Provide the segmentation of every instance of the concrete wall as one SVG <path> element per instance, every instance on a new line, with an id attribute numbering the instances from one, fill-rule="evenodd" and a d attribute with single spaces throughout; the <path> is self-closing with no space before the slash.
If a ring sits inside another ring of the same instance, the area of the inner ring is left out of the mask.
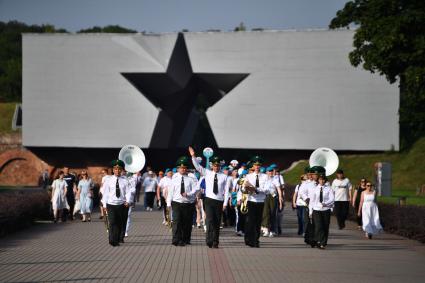
<path id="1" fill-rule="evenodd" d="M 349 64 L 348 54 L 352 47 L 353 31 L 296 31 L 217 33 L 185 33 L 185 39 L 194 73 L 250 73 L 248 77 L 207 111 L 207 116 L 218 145 L 224 148 L 311 149 L 324 146 L 339 150 L 386 150 L 399 148 L 398 113 L 399 99 L 397 86 L 388 84 L 383 77 L 371 74 L 359 68 L 355 69 Z M 25 146 L 109 148 L 118 148 L 125 144 L 135 144 L 148 148 L 159 111 L 120 74 L 124 72 L 165 72 L 176 38 L 177 34 L 148 35 L 134 34 L 130 35 L 100 34 L 70 35 L 51 35 L 27 34 L 23 37 L 23 142 Z"/>

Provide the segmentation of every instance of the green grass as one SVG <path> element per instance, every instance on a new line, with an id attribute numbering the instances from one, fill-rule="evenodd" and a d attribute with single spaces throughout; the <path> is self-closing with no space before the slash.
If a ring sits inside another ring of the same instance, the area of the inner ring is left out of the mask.
<path id="1" fill-rule="evenodd" d="M 12 130 L 12 122 L 15 109 L 16 105 L 16 103 L 0 103 L 0 133 L 7 133 L 16 132 Z"/>
<path id="2" fill-rule="evenodd" d="M 392 197 L 379 197 L 383 202 L 392 203 L 397 203 L 398 198 L 403 196 L 407 198 L 407 204 L 418 205 L 425 205 L 425 196 L 416 196 L 416 189 L 425 184 L 425 138 L 421 138 L 409 151 L 399 153 L 395 152 L 390 152 L 379 154 L 357 155 L 345 155 L 339 156 L 340 166 L 344 171 L 346 176 L 350 179 L 353 184 L 357 184 L 362 177 L 364 177 L 370 180 L 374 180 L 374 164 L 377 162 L 390 162 L 392 165 Z M 295 184 L 299 183 L 299 178 L 308 163 L 306 160 L 298 164 L 295 168 L 285 173 L 285 181 L 290 184 Z M 329 177 L 331 180 L 336 177 L 333 175 Z"/>

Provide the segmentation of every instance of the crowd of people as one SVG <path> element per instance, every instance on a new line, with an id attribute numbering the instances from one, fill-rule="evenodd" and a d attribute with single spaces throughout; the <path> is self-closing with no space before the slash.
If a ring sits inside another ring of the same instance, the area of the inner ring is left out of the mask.
<path id="1" fill-rule="evenodd" d="M 235 159 L 228 166 L 217 156 L 213 156 L 210 160 L 209 166 L 203 167 L 194 150 L 189 146 L 189 155 L 180 157 L 176 162 L 175 167 L 156 173 L 148 166 L 146 172 L 128 173 L 124 170 L 125 164 L 120 160 L 113 160 L 112 165 L 112 175 L 108 175 L 108 169 L 101 170 L 102 177 L 99 194 L 101 199 L 100 218 L 105 220 L 109 236 L 109 242 L 113 247 L 121 244 L 128 235 L 131 224 L 131 213 L 143 192 L 143 206 L 145 211 L 154 211 L 156 198 L 156 208 L 162 210 L 163 218 L 161 223 L 172 228 L 172 245 L 179 246 L 191 245 L 192 228 L 203 229 L 206 235 L 206 245 L 210 248 L 218 248 L 220 229 L 226 226 L 234 227 L 236 236 L 243 237 L 246 245 L 252 247 L 260 247 L 260 237 L 274 237 L 282 234 L 282 222 L 285 194 L 285 183 L 278 166 L 274 163 L 263 167 L 264 161 L 260 156 L 255 156 L 246 163 L 239 164 Z M 330 183 L 327 178 L 323 166 L 306 167 L 305 173 L 301 176 L 292 199 L 292 207 L 297 210 L 298 226 L 298 235 L 303 236 L 306 244 L 323 249 L 327 246 L 331 212 L 335 214 L 339 230 L 344 228 L 350 206 L 356 210 L 358 228 L 363 230 L 368 239 L 381 230 L 375 192 L 372 183 L 363 178 L 355 189 L 342 170 L 336 171 L 336 179 Z M 78 212 L 83 222 L 90 221 L 93 207 L 93 183 L 84 169 L 78 177 L 70 174 L 68 168 L 64 168 L 52 184 L 52 206 L 54 214 L 54 221 L 73 219 Z"/>

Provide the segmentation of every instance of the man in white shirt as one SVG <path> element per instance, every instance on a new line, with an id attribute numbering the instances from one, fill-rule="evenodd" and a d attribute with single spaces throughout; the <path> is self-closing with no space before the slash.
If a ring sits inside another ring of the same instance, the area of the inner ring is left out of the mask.
<path id="1" fill-rule="evenodd" d="M 173 212 L 172 239 L 172 244 L 175 246 L 182 246 L 189 245 L 191 240 L 192 220 L 195 208 L 194 203 L 195 195 L 198 190 L 197 181 L 193 178 L 189 177 L 187 173 L 187 169 L 189 165 L 189 160 L 185 155 L 177 160 L 176 164 L 178 172 L 172 176 L 172 180 L 171 187 L 168 188 L 167 203 L 168 209 L 172 208 Z"/>
<path id="2" fill-rule="evenodd" d="M 159 204 L 163 209 L 163 224 L 166 224 L 166 218 L 167 208 L 166 201 L 169 187 L 171 187 L 172 183 L 172 179 L 173 173 L 171 169 L 167 168 L 165 171 L 165 177 L 163 177 L 160 181 L 158 185 L 156 195 L 157 193 L 157 199 L 159 200 Z"/>
<path id="3" fill-rule="evenodd" d="M 309 173 L 308 175 L 309 179 L 303 184 L 299 190 L 300 198 L 306 203 L 309 208 L 310 206 L 310 201 L 316 187 L 318 183 L 317 182 L 319 174 L 325 174 L 325 169 L 320 166 L 314 166 L 309 169 Z M 304 242 L 309 245 L 310 245 L 314 248 L 316 244 L 314 240 L 314 226 L 311 218 L 309 214 L 309 210 L 305 208 L 305 216 L 304 221 L 305 225 L 304 234 Z"/>
<path id="4" fill-rule="evenodd" d="M 195 152 L 192 147 L 189 147 L 189 153 L 192 157 L 192 162 L 195 168 L 205 179 L 205 197 L 203 203 L 205 208 L 207 229 L 206 236 L 206 243 L 209 248 L 218 248 L 219 240 L 220 224 L 223 210 L 225 210 L 227 206 L 229 195 L 229 182 L 227 182 L 227 176 L 220 172 L 220 159 L 216 156 L 212 157 L 210 160 L 212 164 L 212 170 L 206 169 L 201 166 L 196 159 Z"/>
<path id="5" fill-rule="evenodd" d="M 124 243 L 124 219 L 127 217 L 124 214 L 124 207 L 129 207 L 129 203 L 131 202 L 131 193 L 130 186 L 127 179 L 121 176 L 121 173 L 124 167 L 124 162 L 120 160 L 112 160 L 113 175 L 106 179 L 103 185 L 103 193 L 102 204 L 107 211 L 109 223 L 109 243 L 113 246 L 118 246 L 120 242 Z"/>
<path id="6" fill-rule="evenodd" d="M 248 212 L 246 217 L 245 230 L 245 244 L 251 247 L 259 247 L 259 240 L 261 232 L 261 224 L 264 206 L 264 201 L 266 197 L 266 193 L 269 193 L 269 188 L 265 186 L 268 178 L 266 174 L 260 172 L 260 168 L 264 160 L 259 156 L 254 156 L 251 160 L 251 164 L 253 164 L 253 168 L 254 172 L 247 175 L 246 178 L 250 184 L 255 187 L 255 192 L 249 195 L 247 204 Z"/>
<path id="7" fill-rule="evenodd" d="M 338 226 L 340 230 L 345 228 L 345 222 L 347 218 L 349 210 L 349 205 L 352 199 L 351 194 L 352 186 L 349 179 L 344 176 L 343 170 L 339 169 L 336 172 L 336 179 L 332 183 L 331 187 L 335 195 L 334 212 L 337 219 Z"/>
<path id="8" fill-rule="evenodd" d="M 146 203 L 146 208 L 145 206 L 146 211 L 152 211 L 153 209 L 154 201 L 158 183 L 158 180 L 156 176 L 153 171 L 148 171 L 148 175 L 145 178 L 143 182 L 142 187 L 144 188 Z"/>

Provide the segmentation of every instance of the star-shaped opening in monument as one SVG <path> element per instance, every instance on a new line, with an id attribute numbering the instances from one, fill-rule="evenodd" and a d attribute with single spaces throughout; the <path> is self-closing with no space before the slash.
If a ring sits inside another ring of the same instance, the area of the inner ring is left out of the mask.
<path id="1" fill-rule="evenodd" d="M 179 148 L 194 144 L 198 146 L 207 146 L 218 147 L 215 139 L 206 115 L 206 110 L 215 104 L 250 74 L 244 73 L 193 73 L 183 33 L 179 33 L 167 68 L 166 73 L 121 73 L 126 79 L 160 110 L 159 114 L 150 143 L 150 148 Z"/>

